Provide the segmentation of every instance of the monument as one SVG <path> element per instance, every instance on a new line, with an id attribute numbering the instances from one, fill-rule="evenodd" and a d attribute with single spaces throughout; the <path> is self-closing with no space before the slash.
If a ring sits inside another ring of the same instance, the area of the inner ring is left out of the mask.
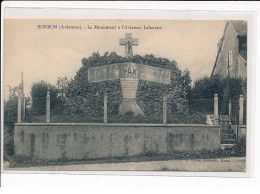
<path id="1" fill-rule="evenodd" d="M 88 82 L 99 82 L 109 80 L 115 80 L 120 79 L 121 88 L 122 88 L 123 101 L 119 108 L 119 114 L 124 115 L 128 112 L 133 112 L 135 116 L 144 115 L 143 111 L 136 102 L 136 97 L 138 86 L 139 80 L 143 80 L 148 81 L 155 82 L 163 84 L 170 84 L 170 70 L 162 68 L 154 67 L 147 65 L 139 64 L 131 62 L 127 62 L 123 63 L 119 63 L 98 67 L 88 68 Z M 126 33 L 126 38 L 119 39 L 119 45 L 125 45 L 125 57 L 133 57 L 133 50 L 132 45 L 138 45 L 138 39 L 133 39 L 131 33 Z"/>

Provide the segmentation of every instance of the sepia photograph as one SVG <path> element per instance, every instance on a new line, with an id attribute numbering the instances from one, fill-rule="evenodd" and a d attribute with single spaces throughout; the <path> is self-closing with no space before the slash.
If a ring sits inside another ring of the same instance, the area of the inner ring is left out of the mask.
<path id="1" fill-rule="evenodd" d="M 3 167 L 5 171 L 129 171 L 188 172 L 247 172 L 247 159 L 247 85 L 247 49 L 248 20 L 188 20 L 119 19 L 49 19 L 9 18 L 4 20 L 3 101 Z"/>

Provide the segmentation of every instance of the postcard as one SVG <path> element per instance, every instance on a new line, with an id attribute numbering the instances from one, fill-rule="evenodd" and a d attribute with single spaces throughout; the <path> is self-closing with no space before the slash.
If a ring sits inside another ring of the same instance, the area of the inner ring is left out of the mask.
<path id="1" fill-rule="evenodd" d="M 148 172 L 180 172 L 184 173 L 195 172 L 238 172 L 247 173 L 248 99 L 247 86 L 248 69 L 252 64 L 248 63 L 248 19 L 137 19 L 27 18 L 5 18 L 4 23 L 4 60 L 3 85 L 4 89 L 3 124 L 3 166 L 5 171 L 25 172 L 67 171 L 99 172 L 120 171 L 133 172 L 137 171 Z"/>

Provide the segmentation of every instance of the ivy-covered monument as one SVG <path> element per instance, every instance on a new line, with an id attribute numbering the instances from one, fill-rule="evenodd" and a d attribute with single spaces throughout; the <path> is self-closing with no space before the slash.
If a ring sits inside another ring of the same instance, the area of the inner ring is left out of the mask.
<path id="1" fill-rule="evenodd" d="M 91 57 L 82 59 L 83 65 L 77 73 L 74 80 L 70 83 L 66 95 L 66 100 L 65 105 L 67 113 L 76 115 L 80 114 L 92 117 L 94 121 L 102 120 L 104 104 L 104 99 L 107 95 L 108 108 L 108 122 L 114 122 L 113 118 L 123 118 L 126 113 L 128 118 L 131 115 L 137 117 L 144 122 L 157 122 L 161 123 L 163 111 L 163 97 L 167 96 L 168 106 L 168 111 L 169 123 L 178 114 L 184 115 L 189 114 L 186 97 L 190 89 L 191 79 L 187 70 L 183 72 L 178 68 L 176 61 L 170 61 L 164 58 L 157 58 L 152 55 L 147 55 L 143 57 L 138 55 L 133 56 L 133 46 L 138 44 L 138 39 L 133 39 L 131 33 L 126 33 L 126 38 L 119 38 L 119 45 L 125 45 L 125 57 L 121 57 L 114 52 L 109 53 L 107 52 L 102 56 L 98 53 L 93 53 Z M 117 120 L 115 122 L 121 122 Z"/>

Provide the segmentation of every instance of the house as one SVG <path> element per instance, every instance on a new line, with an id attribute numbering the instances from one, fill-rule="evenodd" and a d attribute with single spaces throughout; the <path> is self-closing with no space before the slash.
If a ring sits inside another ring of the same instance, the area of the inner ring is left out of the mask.
<path id="1" fill-rule="evenodd" d="M 210 76 L 216 75 L 220 75 L 224 77 L 228 76 L 233 77 L 240 77 L 246 80 L 247 74 L 247 21 L 235 20 L 231 20 L 226 22 L 223 35 L 218 44 L 218 49 L 216 58 L 212 72 Z"/>

